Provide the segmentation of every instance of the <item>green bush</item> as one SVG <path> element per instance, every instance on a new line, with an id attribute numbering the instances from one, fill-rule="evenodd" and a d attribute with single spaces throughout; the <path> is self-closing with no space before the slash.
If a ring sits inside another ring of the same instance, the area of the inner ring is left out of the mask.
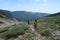
<path id="1" fill-rule="evenodd" d="M 18 37 L 18 35 L 16 33 L 7 31 L 5 32 L 4 32 L 0 34 L 0 38 L 3 38 L 5 39 L 8 38 L 6 39 Z"/>
<path id="2" fill-rule="evenodd" d="M 0 23 L 5 23 L 1 21 L 0 21 Z"/>
<path id="3" fill-rule="evenodd" d="M 18 37 L 17 33 L 13 32 L 9 32 L 8 30 L 6 37 L 9 38 L 13 38 Z"/>
<path id="4" fill-rule="evenodd" d="M 9 27 L 4 27 L 6 28 L 0 28 L 0 33 L 1 33 L 5 32 L 9 30 Z"/>
<path id="5" fill-rule="evenodd" d="M 51 34 L 51 30 L 47 29 L 43 30 L 41 30 L 40 33 L 42 36 L 49 36 Z"/>
<path id="6" fill-rule="evenodd" d="M 27 29 L 28 31 L 28 27 L 25 25 L 16 25 L 14 26 L 1 29 L 0 30 L 0 38 L 6 38 L 17 37 L 19 35 L 23 35 L 24 34 Z"/>

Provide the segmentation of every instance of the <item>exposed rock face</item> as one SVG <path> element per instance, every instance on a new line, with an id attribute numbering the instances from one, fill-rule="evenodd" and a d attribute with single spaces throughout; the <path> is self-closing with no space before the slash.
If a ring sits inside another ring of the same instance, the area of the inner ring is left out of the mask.
<path id="1" fill-rule="evenodd" d="M 60 36 L 60 31 L 57 30 L 53 32 L 53 36 Z"/>
<path id="2" fill-rule="evenodd" d="M 20 23 L 16 20 L 7 19 L 3 18 L 0 18 L 0 21 L 4 22 L 1 24 L 0 22 L 0 28 L 6 27 L 9 26 L 16 24 L 18 24 Z"/>
<path id="3" fill-rule="evenodd" d="M 55 39 L 56 39 L 60 40 L 60 31 L 58 30 L 54 31 L 53 30 L 52 34 L 54 38 Z"/>
<path id="4" fill-rule="evenodd" d="M 5 40 L 1 38 L 0 38 L 0 40 Z"/>

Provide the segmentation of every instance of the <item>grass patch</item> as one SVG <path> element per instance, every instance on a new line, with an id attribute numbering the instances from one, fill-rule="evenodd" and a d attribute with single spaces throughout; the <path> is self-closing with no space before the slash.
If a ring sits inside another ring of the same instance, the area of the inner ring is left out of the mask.
<path id="1" fill-rule="evenodd" d="M 42 36 L 46 36 L 48 39 L 48 36 L 51 36 L 53 35 L 50 35 L 52 31 L 53 32 L 55 30 L 60 30 L 60 15 L 53 15 L 55 16 L 50 16 L 41 18 L 37 20 L 39 23 L 38 27 L 38 31 Z M 51 40 L 53 40 L 53 38 L 51 37 Z"/>
<path id="2" fill-rule="evenodd" d="M 6 27 L 4 28 L 0 28 L 0 33 L 2 33 L 8 31 L 10 27 Z"/>
<path id="3" fill-rule="evenodd" d="M 0 38 L 6 38 L 17 37 L 18 35 L 22 35 L 26 33 L 24 32 L 29 29 L 28 28 L 26 24 L 22 24 L 18 25 L 15 25 L 13 26 L 0 29 Z"/>

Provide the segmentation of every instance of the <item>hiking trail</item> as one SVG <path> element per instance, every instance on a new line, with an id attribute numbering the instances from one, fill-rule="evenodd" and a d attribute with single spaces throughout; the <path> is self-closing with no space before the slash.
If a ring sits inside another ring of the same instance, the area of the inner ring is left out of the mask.
<path id="1" fill-rule="evenodd" d="M 41 34 L 39 34 L 35 29 L 34 31 L 33 25 L 29 25 L 29 26 L 34 33 L 35 33 L 36 37 L 37 40 L 47 40 L 47 38 L 46 37 L 42 37 Z"/>

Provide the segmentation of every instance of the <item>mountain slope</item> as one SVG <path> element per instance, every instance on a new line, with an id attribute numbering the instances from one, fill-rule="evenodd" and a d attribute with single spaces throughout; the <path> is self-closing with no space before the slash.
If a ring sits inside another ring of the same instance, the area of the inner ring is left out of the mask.
<path id="1" fill-rule="evenodd" d="M 40 18 L 40 19 L 38 19 L 39 24 L 38 24 L 38 30 L 41 35 L 48 37 L 48 36 L 50 36 L 51 40 L 53 40 L 53 38 L 54 36 L 53 35 L 56 35 L 58 33 L 56 30 L 59 30 L 60 31 L 60 13 L 53 14 L 46 17 Z M 58 37 L 59 36 L 60 37 L 60 33 L 58 34 L 58 36 L 55 36 L 55 37 Z M 56 34 L 54 34 L 53 32 L 55 31 L 57 32 Z M 53 33 L 53 34 L 52 33 Z M 57 39 L 58 40 L 58 39 Z M 59 40 L 60 40 L 60 39 Z"/>
<path id="2" fill-rule="evenodd" d="M 45 17 L 38 19 L 38 22 L 42 24 L 42 26 L 50 26 L 48 27 L 53 26 L 53 28 L 57 26 L 56 25 L 60 26 L 59 23 L 60 25 L 60 13 L 56 13 L 58 14 L 53 14 L 46 17 Z"/>
<path id="3" fill-rule="evenodd" d="M 26 21 L 36 19 L 40 17 L 41 17 L 49 15 L 50 14 L 44 13 L 36 13 L 23 11 L 14 11 L 16 12 L 11 13 L 12 16 L 21 21 Z"/>
<path id="4" fill-rule="evenodd" d="M 18 22 L 15 18 L 12 17 L 10 13 L 12 13 L 10 11 L 0 10 L 0 28 L 13 25 Z"/>

